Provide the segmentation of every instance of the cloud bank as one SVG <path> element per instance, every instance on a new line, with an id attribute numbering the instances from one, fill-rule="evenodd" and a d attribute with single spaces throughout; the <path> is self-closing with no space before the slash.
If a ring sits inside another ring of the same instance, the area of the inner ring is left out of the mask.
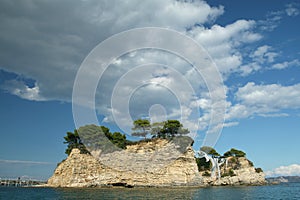
<path id="1" fill-rule="evenodd" d="M 283 60 L 281 51 L 268 44 L 263 44 L 264 31 L 271 31 L 277 28 L 284 16 L 293 17 L 299 15 L 299 10 L 295 4 L 288 4 L 283 11 L 271 13 L 263 20 L 240 19 L 224 25 L 220 25 L 215 22 L 225 11 L 223 6 L 211 6 L 205 1 L 191 1 L 161 0 L 141 1 L 137 0 L 127 1 L 94 0 L 90 1 L 24 1 L 20 2 L 4 0 L 0 4 L 0 8 L 2 15 L 0 19 L 1 30 L 0 35 L 0 65 L 1 73 L 14 73 L 18 78 L 8 78 L 0 84 L 1 89 L 27 100 L 42 101 L 56 100 L 60 101 L 71 102 L 72 92 L 75 77 L 80 65 L 91 50 L 98 44 L 114 34 L 133 28 L 139 28 L 147 26 L 168 28 L 173 29 L 192 38 L 205 48 L 215 63 L 224 81 L 227 99 L 219 101 L 220 106 L 227 106 L 225 127 L 237 125 L 240 119 L 256 116 L 271 117 L 277 117 L 288 116 L 288 110 L 300 108 L 300 92 L 299 84 L 288 85 L 277 83 L 258 83 L 251 81 L 242 84 L 228 83 L 236 77 L 243 78 L 274 70 L 286 70 L 300 65 L 297 58 Z M 201 74 L 194 69 L 192 65 L 185 60 L 168 52 L 150 49 L 130 52 L 114 60 L 104 73 L 98 85 L 96 96 L 96 105 L 97 113 L 103 117 L 103 123 L 114 124 L 114 119 L 112 113 L 111 99 L 116 83 L 135 67 L 151 63 L 160 63 L 150 74 L 138 74 L 151 84 L 144 85 L 133 93 L 129 103 L 132 118 L 148 117 L 151 106 L 156 104 L 163 105 L 165 112 L 169 118 L 178 118 L 185 112 L 184 125 L 194 133 L 207 131 L 211 120 L 212 112 L 211 94 L 219 94 L 221 89 L 213 91 L 208 91 L 206 83 Z M 182 88 L 182 82 L 177 81 L 172 75 L 174 70 L 187 80 L 197 95 L 188 98 L 189 106 L 180 108 L 175 94 L 162 85 L 171 85 L 177 88 Z M 135 90 L 133 77 L 123 82 L 124 90 Z M 106 50 L 110 51 L 125 44 L 121 42 Z M 115 103 L 122 103 L 122 98 L 118 98 Z M 129 120 L 122 119 L 130 127 Z M 115 109 L 116 114 L 122 110 Z"/>

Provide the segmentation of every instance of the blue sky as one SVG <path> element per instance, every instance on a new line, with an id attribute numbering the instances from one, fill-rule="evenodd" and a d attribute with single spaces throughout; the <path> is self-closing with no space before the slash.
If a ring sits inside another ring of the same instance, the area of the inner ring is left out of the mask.
<path id="1" fill-rule="evenodd" d="M 222 77 L 227 98 L 219 102 L 226 106 L 225 119 L 223 130 L 215 147 L 221 154 L 233 147 L 244 150 L 255 165 L 264 169 L 269 176 L 280 175 L 300 175 L 299 145 L 300 137 L 300 58 L 300 2 L 295 0 L 255 1 L 224 1 L 218 0 L 181 2 L 172 0 L 160 1 L 143 1 L 133 0 L 128 2 L 116 1 L 67 1 L 0 1 L 0 11 L 1 15 L 0 48 L 0 124 L 2 129 L 0 144 L 0 177 L 28 176 L 33 178 L 46 179 L 52 174 L 58 162 L 65 158 L 63 139 L 66 132 L 75 130 L 72 109 L 72 92 L 76 74 L 82 63 L 92 49 L 104 40 L 115 34 L 134 28 L 153 27 L 169 28 L 190 37 L 205 48 L 215 63 Z M 166 113 L 166 118 L 180 119 L 180 111 L 187 113 L 183 123 L 194 135 L 197 142 L 195 148 L 199 147 L 210 127 L 211 101 L 209 97 L 212 93 L 205 86 L 205 81 L 213 81 L 215 77 L 205 80 L 185 61 L 169 53 L 156 50 L 142 50 L 132 52 L 115 59 L 102 76 L 97 89 L 95 102 L 97 115 L 100 123 L 110 127 L 114 132 L 122 129 L 116 123 L 112 112 L 122 111 L 110 106 L 112 91 L 125 91 L 120 85 L 116 86 L 122 80 L 122 84 L 133 91 L 129 105 L 131 118 L 148 117 L 151 105 L 160 104 L 163 108 L 157 107 L 156 113 Z M 174 88 L 182 88 L 182 83 L 171 78 L 175 69 L 197 92 L 187 107 L 179 108 L 180 103 L 173 93 L 162 86 L 170 85 Z M 140 89 L 134 90 L 132 78 L 147 79 L 146 72 L 129 76 L 133 66 L 144 65 L 148 63 L 158 63 L 170 67 L 154 66 L 149 80 L 152 85 L 141 85 Z M 122 126 L 130 128 L 131 121 L 120 114 L 118 119 Z M 116 98 L 114 102 L 123 106 L 124 98 Z M 113 47 L 124 46 L 125 42 Z"/>

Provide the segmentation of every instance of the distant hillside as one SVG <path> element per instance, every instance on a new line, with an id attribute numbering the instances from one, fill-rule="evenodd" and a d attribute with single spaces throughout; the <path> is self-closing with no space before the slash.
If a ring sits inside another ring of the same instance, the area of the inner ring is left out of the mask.
<path id="1" fill-rule="evenodd" d="M 277 177 L 270 177 L 265 179 L 269 182 L 267 183 L 275 184 L 287 182 L 293 183 L 296 182 L 300 182 L 300 176 L 281 176 Z"/>

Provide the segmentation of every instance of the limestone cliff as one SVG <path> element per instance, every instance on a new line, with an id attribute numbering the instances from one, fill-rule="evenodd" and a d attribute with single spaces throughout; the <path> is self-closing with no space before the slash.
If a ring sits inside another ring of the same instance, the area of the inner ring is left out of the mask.
<path id="1" fill-rule="evenodd" d="M 101 155 L 101 152 L 93 152 L 94 156 L 86 154 L 80 154 L 79 149 L 73 149 L 71 153 L 66 160 L 61 163 L 56 169 L 53 176 L 48 181 L 48 186 L 57 187 L 80 187 L 103 186 L 125 186 L 129 187 L 140 186 L 192 186 L 201 185 L 202 181 L 198 171 L 194 156 L 194 152 L 190 144 L 181 152 L 182 148 L 176 142 L 159 139 L 151 142 L 129 146 L 126 150 L 112 152 Z M 98 154 L 99 159 L 95 156 Z"/>
<path id="2" fill-rule="evenodd" d="M 103 151 L 93 151 L 92 155 L 86 154 L 80 154 L 79 149 L 73 149 L 71 153 L 66 160 L 59 164 L 53 175 L 48 181 L 48 186 L 55 187 L 83 187 L 106 186 L 123 186 L 127 187 L 146 186 L 156 187 L 171 186 L 200 186 L 223 185 L 260 185 L 266 183 L 264 173 L 254 168 L 253 163 L 244 157 L 229 157 L 227 164 L 221 167 L 222 179 L 210 178 L 210 171 L 202 172 L 198 172 L 198 168 L 195 160 L 193 148 L 191 147 L 192 141 L 189 137 L 180 137 L 170 141 L 162 139 L 158 139 L 129 146 L 128 145 L 126 150 L 111 151 L 103 153 Z"/>
<path id="3" fill-rule="evenodd" d="M 221 185 L 261 185 L 266 184 L 265 175 L 261 170 L 257 169 L 253 166 L 253 163 L 244 157 L 229 157 L 228 159 L 227 166 L 225 163 L 221 168 L 221 173 L 222 177 L 220 179 L 203 176 L 203 184 L 209 186 L 207 185 L 212 185 L 216 186 Z M 202 173 L 203 174 L 206 172 Z"/>

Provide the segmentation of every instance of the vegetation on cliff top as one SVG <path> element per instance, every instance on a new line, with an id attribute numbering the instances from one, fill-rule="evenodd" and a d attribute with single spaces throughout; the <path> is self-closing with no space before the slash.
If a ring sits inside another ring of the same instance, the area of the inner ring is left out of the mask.
<path id="1" fill-rule="evenodd" d="M 133 122 L 133 131 L 132 136 L 141 136 L 145 139 L 138 141 L 133 141 L 127 140 L 126 135 L 118 132 L 111 133 L 109 128 L 104 126 L 88 125 L 81 127 L 73 132 L 67 132 L 67 136 L 64 137 L 65 141 L 64 143 L 67 144 L 67 148 L 65 152 L 68 156 L 70 154 L 73 148 L 78 148 L 82 154 L 89 154 L 89 151 L 100 149 L 105 153 L 116 151 L 120 149 L 126 149 L 126 146 L 129 145 L 136 144 L 140 142 L 146 142 L 156 138 L 162 138 L 171 140 L 177 136 L 185 135 L 189 133 L 188 129 L 184 129 L 182 124 L 177 120 L 168 120 L 163 122 L 159 122 L 151 124 L 147 119 L 138 119 Z M 151 134 L 152 135 L 152 139 L 147 139 L 147 136 Z M 174 142 L 178 142 L 176 139 Z M 112 142 L 115 145 L 111 145 Z"/>
<path id="2" fill-rule="evenodd" d="M 230 150 L 224 153 L 224 156 L 227 157 L 233 156 L 236 157 L 245 157 L 246 155 L 246 153 L 240 150 L 239 150 L 232 148 Z"/>
<path id="3" fill-rule="evenodd" d="M 145 119 L 138 119 L 133 122 L 134 127 L 131 129 L 135 132 L 132 133 L 133 136 L 141 136 L 145 138 L 146 140 L 147 135 L 151 134 L 153 139 L 154 138 L 173 138 L 173 137 L 185 135 L 189 133 L 189 130 L 184 128 L 182 124 L 177 120 L 169 120 L 162 122 L 156 122 L 152 124 L 150 124 L 149 120 Z"/>
<path id="4" fill-rule="evenodd" d="M 254 167 L 254 165 L 251 161 L 246 158 L 245 159 L 246 154 L 245 152 L 232 148 L 221 156 L 214 148 L 205 146 L 200 148 L 200 150 L 206 152 L 206 153 L 214 158 L 219 158 L 219 159 L 223 158 L 227 158 L 227 164 L 225 164 L 220 167 L 221 169 L 221 177 L 231 176 L 236 176 L 235 170 L 241 169 L 242 168 L 246 166 Z M 211 176 L 211 172 L 212 164 L 211 162 L 206 162 L 206 158 L 202 157 L 204 158 L 195 158 L 198 167 L 198 171 L 202 173 L 202 176 Z M 260 168 L 254 168 L 256 173 L 260 173 L 264 171 Z"/>
<path id="5" fill-rule="evenodd" d="M 214 148 L 206 146 L 204 146 L 200 148 L 200 150 L 205 152 L 209 155 L 213 157 L 227 158 L 230 157 L 229 162 L 229 164 L 231 164 L 235 166 L 235 168 L 238 168 L 239 165 L 237 157 L 238 158 L 247 156 L 246 155 L 246 153 L 240 150 L 239 150 L 232 148 L 228 151 L 223 154 L 223 156 L 220 155 Z M 206 159 L 204 158 L 196 158 L 196 161 L 198 168 L 199 171 L 205 171 L 210 170 L 212 166 L 211 162 L 206 162 Z M 250 166 L 254 166 L 252 162 L 248 160 Z M 230 172 L 229 171 L 229 175 L 231 175 L 234 173 Z"/>
<path id="6" fill-rule="evenodd" d="M 65 141 L 64 140 L 64 144 L 68 144 L 66 149 L 65 152 L 68 156 L 70 154 L 73 148 L 78 148 L 82 154 L 89 154 L 89 151 L 88 151 L 80 138 L 77 130 L 74 130 L 74 134 L 73 132 L 67 132 L 67 136 L 64 137 Z"/>
<path id="7" fill-rule="evenodd" d="M 186 129 L 184 129 L 181 123 L 176 120 L 168 120 L 168 121 L 150 124 L 149 120 L 139 119 L 134 121 L 132 130 L 134 131 L 131 135 L 144 137 L 144 139 L 139 141 L 133 141 L 127 140 L 126 135 L 119 132 L 110 132 L 109 128 L 104 126 L 88 125 L 81 127 L 73 132 L 67 132 L 67 134 L 64 138 L 65 140 L 64 144 L 68 144 L 65 154 L 69 155 L 73 148 L 78 148 L 82 154 L 90 154 L 90 151 L 101 149 L 101 152 L 106 153 L 117 151 L 121 149 L 126 149 L 126 146 L 138 144 L 155 140 L 161 138 L 171 140 L 177 146 L 177 150 L 183 153 L 185 152 L 187 146 L 193 144 L 193 140 L 191 138 L 181 136 L 190 132 Z M 228 169 L 222 171 L 222 177 L 227 176 L 235 176 L 234 170 L 241 168 L 240 159 L 238 159 L 246 156 L 246 152 L 232 148 L 221 156 L 213 147 L 204 146 L 199 149 L 213 157 L 222 158 L 228 158 Z M 196 158 L 196 162 L 200 173 L 201 171 L 203 176 L 210 176 L 210 171 L 212 167 L 211 162 L 206 162 L 206 158 Z M 254 168 L 257 173 L 262 172 L 262 168 Z M 248 161 L 249 165 L 253 167 L 253 163 L 246 159 Z M 146 137 L 151 134 L 152 135 L 152 139 Z"/>
<path id="8" fill-rule="evenodd" d="M 107 152 L 115 151 L 119 148 L 123 149 L 127 147 L 125 146 L 131 142 L 127 140 L 126 139 L 126 135 L 119 132 L 117 132 L 111 133 L 108 127 L 102 126 L 91 125 L 87 125 L 82 127 L 81 126 L 78 130 L 74 130 L 74 133 L 70 132 L 67 132 L 67 136 L 64 137 L 65 141 L 66 142 L 63 143 L 68 144 L 65 152 L 68 156 L 70 154 L 73 148 L 78 148 L 82 154 L 90 154 L 89 150 L 94 150 L 101 147 L 103 149 Z M 115 145 L 111 145 L 112 142 Z"/>

